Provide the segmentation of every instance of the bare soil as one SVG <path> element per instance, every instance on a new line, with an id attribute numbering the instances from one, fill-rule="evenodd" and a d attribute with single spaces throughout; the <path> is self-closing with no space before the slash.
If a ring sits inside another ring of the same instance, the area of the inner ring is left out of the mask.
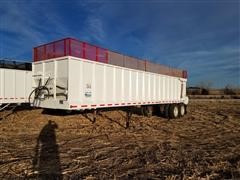
<path id="1" fill-rule="evenodd" d="M 1 120 L 0 123 L 0 179 L 115 179 L 196 179 L 200 178 L 217 179 L 236 179 L 240 178 L 240 100 L 191 100 L 188 109 L 188 114 L 182 118 L 174 120 L 170 120 L 156 116 L 149 118 L 134 114 L 131 119 L 130 127 L 126 130 L 125 121 L 126 112 L 118 110 L 101 112 L 97 117 L 97 121 L 94 123 L 81 114 L 76 113 L 68 114 L 61 112 L 47 112 L 40 109 L 29 109 L 19 108 L 14 110 L 14 112 L 6 111 L 0 113 Z"/>

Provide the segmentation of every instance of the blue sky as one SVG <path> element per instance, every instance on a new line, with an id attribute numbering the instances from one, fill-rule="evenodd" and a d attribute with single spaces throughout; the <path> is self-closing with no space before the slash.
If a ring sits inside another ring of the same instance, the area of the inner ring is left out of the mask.
<path id="1" fill-rule="evenodd" d="M 155 62 L 180 68 L 187 69 L 189 74 L 189 85 L 193 86 L 197 85 L 201 82 L 211 82 L 214 87 L 223 87 L 227 84 L 240 86 L 240 1 L 236 0 L 150 0 L 143 1 L 131 0 L 127 1 L 121 0 L 88 1 L 60 0 L 56 1 L 46 0 L 37 1 L 13 0 L 0 0 L 0 58 L 10 58 L 31 61 L 32 57 L 32 48 L 40 44 L 65 37 L 74 37 L 83 40 L 130 55 L 146 59 L 150 59 Z"/>

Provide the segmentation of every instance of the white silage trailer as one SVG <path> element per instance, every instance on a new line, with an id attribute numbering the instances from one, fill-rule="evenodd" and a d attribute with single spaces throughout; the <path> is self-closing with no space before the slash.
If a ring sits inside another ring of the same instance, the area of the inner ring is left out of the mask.
<path id="1" fill-rule="evenodd" d="M 31 96 L 33 106 L 52 109 L 77 110 L 95 109 L 115 107 L 137 106 L 141 106 L 146 114 L 151 114 L 153 108 L 162 109 L 166 115 L 174 118 L 185 115 L 188 99 L 186 93 L 187 73 L 185 71 L 151 63 L 145 60 L 142 60 L 127 56 L 82 42 L 71 38 L 67 38 L 62 40 L 57 41 L 34 48 L 34 56 L 32 84 L 33 84 Z"/>
<path id="2" fill-rule="evenodd" d="M 19 62 L 11 61 L 7 61 L 1 60 L 0 63 L 0 105 L 16 104 L 23 103 L 29 103 L 28 99 L 29 95 L 32 90 L 32 83 L 31 85 L 32 79 L 32 73 L 31 68 L 32 64 L 30 63 Z"/>

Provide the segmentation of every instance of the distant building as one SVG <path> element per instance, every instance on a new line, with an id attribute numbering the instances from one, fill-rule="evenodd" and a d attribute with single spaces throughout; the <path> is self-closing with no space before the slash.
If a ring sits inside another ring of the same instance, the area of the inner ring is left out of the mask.
<path id="1" fill-rule="evenodd" d="M 201 95 L 202 93 L 202 88 L 198 87 L 188 87 L 187 90 L 187 95 Z"/>

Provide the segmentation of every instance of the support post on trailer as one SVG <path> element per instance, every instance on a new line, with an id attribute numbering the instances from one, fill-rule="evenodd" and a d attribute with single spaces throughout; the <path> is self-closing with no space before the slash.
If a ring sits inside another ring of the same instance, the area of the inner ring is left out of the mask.
<path id="1" fill-rule="evenodd" d="M 126 114 L 127 112 L 126 119 L 126 129 L 128 129 L 130 125 L 130 121 L 132 116 L 132 113 L 133 111 L 131 107 L 130 107 L 126 109 Z"/>
<path id="2" fill-rule="evenodd" d="M 93 110 L 89 112 L 89 111 L 84 113 L 84 117 L 88 119 L 93 123 L 97 122 L 96 121 L 97 116 L 99 111 L 96 109 Z M 89 115 L 90 113 L 90 117 Z"/>
<path id="3" fill-rule="evenodd" d="M 95 123 L 96 121 L 97 114 L 97 110 L 95 108 L 93 111 L 93 121 L 91 122 Z"/>
<path id="4" fill-rule="evenodd" d="M 0 108 L 0 111 L 2 111 L 10 105 L 10 103 L 9 103 L 4 106 Z"/>
<path id="5" fill-rule="evenodd" d="M 16 108 L 17 108 L 19 104 L 15 104 L 14 107 L 13 105 L 11 110 L 10 108 L 10 113 L 7 114 L 7 115 L 0 117 L 0 120 L 7 118 L 9 116 L 14 113 Z M 11 103 L 7 104 L 3 107 L 0 109 L 0 111 L 4 110 L 6 108 L 12 104 L 12 105 L 14 104 Z"/>

